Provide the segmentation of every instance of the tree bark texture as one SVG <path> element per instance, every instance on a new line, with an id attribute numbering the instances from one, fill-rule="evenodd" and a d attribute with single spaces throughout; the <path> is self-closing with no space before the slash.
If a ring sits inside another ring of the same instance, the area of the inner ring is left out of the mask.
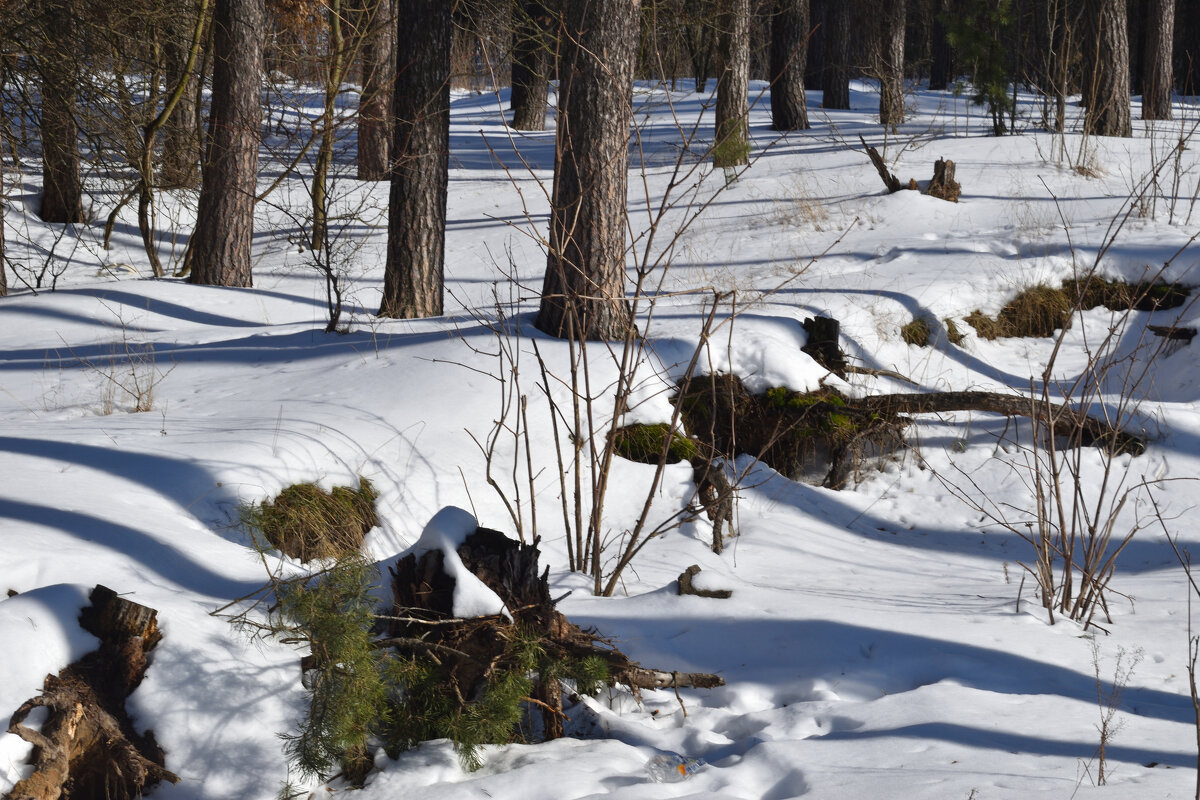
<path id="1" fill-rule="evenodd" d="M 1148 6 L 1146 10 L 1142 76 L 1142 118 L 1146 120 L 1164 120 L 1172 118 L 1173 41 L 1174 35 L 1175 0 L 1148 0 Z"/>
<path id="2" fill-rule="evenodd" d="M 771 24 L 770 70 L 770 99 L 773 129 L 781 131 L 809 129 L 804 81 L 807 61 L 807 47 L 810 30 L 809 0 L 779 0 Z"/>
<path id="3" fill-rule="evenodd" d="M 874 62 L 875 70 L 880 83 L 880 96 L 879 115 L 881 124 L 892 128 L 904 122 L 905 116 L 904 77 L 904 58 L 906 3 L 899 0 L 887 0 L 878 6 L 877 35 L 874 44 L 875 55 Z"/>
<path id="4" fill-rule="evenodd" d="M 951 13 L 950 0 L 937 0 L 934 4 L 934 11 L 930 43 L 931 57 L 929 86 L 930 90 L 948 90 L 953 79 L 952 70 L 952 54 L 947 34 L 945 15 Z"/>
<path id="5" fill-rule="evenodd" d="M 5 259 L 5 245 L 4 228 L 5 206 L 3 200 L 4 191 L 3 180 L 3 172 L 0 168 L 0 297 L 7 296 L 7 281 Z M 0 152 L 3 148 L 3 136 L 0 134 Z M 7 121 L 1 114 L 0 120 Z"/>
<path id="6" fill-rule="evenodd" d="M 172 114 L 165 122 L 164 143 L 160 172 L 160 185 L 170 188 L 194 188 L 200 185 L 200 133 L 195 124 L 198 77 L 195 71 L 185 77 L 183 73 L 188 61 L 190 40 L 196 21 L 193 15 L 184 15 L 172 20 L 164 48 L 166 85 L 168 91 L 186 79 L 187 85 Z"/>
<path id="7" fill-rule="evenodd" d="M 558 119 L 556 135 L 556 160 L 549 237 L 550 247 L 536 327 L 552 336 L 582 340 L 621 340 L 630 329 L 629 310 L 624 300 L 627 206 L 628 143 L 632 118 L 632 88 L 640 13 L 640 0 L 568 0 L 560 45 Z"/>
<path id="8" fill-rule="evenodd" d="M 748 89 L 750 57 L 750 0 L 722 0 L 718 17 L 718 80 L 715 110 L 715 124 L 714 165 L 718 167 L 740 166 L 748 163 L 749 149 L 748 119 L 749 113 Z"/>
<path id="9" fill-rule="evenodd" d="M 1090 41 L 1084 45 L 1084 62 L 1092 72 L 1088 82 L 1090 91 L 1085 95 L 1086 106 L 1085 129 L 1090 133 L 1103 136 L 1130 137 L 1132 133 L 1130 103 L 1129 58 L 1126 5 L 1125 0 L 1088 0 Z"/>
<path id="10" fill-rule="evenodd" d="M 193 234 L 190 283 L 239 287 L 252 286 L 251 257 L 261 117 L 262 46 L 265 35 L 265 0 L 217 0 L 214 11 L 212 100 L 206 158 L 204 163 L 196 227 Z"/>
<path id="11" fill-rule="evenodd" d="M 449 84 L 452 35 L 452 5 L 444 0 L 397 0 L 397 65 L 394 95 L 394 125 L 391 162 L 388 238 L 384 290 L 379 316 L 398 318 L 421 318 L 441 315 L 443 308 L 444 264 L 449 144 Z"/>
<path id="12" fill-rule="evenodd" d="M 822 107 L 826 109 L 849 109 L 849 55 L 851 10 L 849 2 L 833 2 L 828 5 L 825 20 L 825 66 L 822 74 L 821 87 L 823 92 Z"/>
<path id="13" fill-rule="evenodd" d="M 551 15 L 544 0 L 525 0 L 514 8 L 514 37 L 511 68 L 511 91 L 512 129 L 528 131 L 543 131 L 545 126 L 552 59 Z"/>
<path id="14" fill-rule="evenodd" d="M 826 20 L 828 0 L 810 0 L 809 4 L 810 10 L 809 23 L 811 32 L 808 38 L 807 45 L 804 85 L 807 90 L 820 90 L 822 78 L 826 63 L 825 50 Z"/>
<path id="15" fill-rule="evenodd" d="M 392 111 L 391 106 L 396 69 L 396 51 L 397 21 L 395 15 L 394 0 L 371 0 L 365 4 L 363 41 L 361 46 L 362 90 L 359 109 L 357 148 L 357 177 L 361 180 L 380 181 L 389 177 L 389 159 L 392 130 Z"/>
<path id="16" fill-rule="evenodd" d="M 40 54 L 38 66 L 42 78 L 40 127 L 43 155 L 43 194 L 39 215 L 43 221 L 55 223 L 78 223 L 84 221 L 76 115 L 78 60 L 77 22 L 71 4 L 62 0 L 52 0 L 44 8 L 41 18 L 45 51 Z"/>

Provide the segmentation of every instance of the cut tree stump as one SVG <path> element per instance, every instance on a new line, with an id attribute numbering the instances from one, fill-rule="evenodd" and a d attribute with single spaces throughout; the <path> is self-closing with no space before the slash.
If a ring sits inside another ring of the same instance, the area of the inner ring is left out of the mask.
<path id="1" fill-rule="evenodd" d="M 164 767 L 164 755 L 150 732 L 138 734 L 124 709 L 125 699 L 139 685 L 145 673 L 148 653 L 160 639 L 155 610 L 124 599 L 100 584 L 91 592 L 91 605 L 82 612 L 79 624 L 102 641 L 99 648 L 62 670 L 57 676 L 47 676 L 42 694 L 23 703 L 12 716 L 8 731 L 34 745 L 32 775 L 16 784 L 3 800 L 126 800 L 138 798 L 161 781 L 178 782 L 179 778 Z M 37 731 L 23 724 L 31 712 L 38 707 L 48 710 L 48 717 Z"/>
<path id="2" fill-rule="evenodd" d="M 948 201 L 957 203 L 961 193 L 961 187 L 955 179 L 955 162 L 939 158 L 935 163 L 933 176 L 925 192 L 927 195 Z"/>

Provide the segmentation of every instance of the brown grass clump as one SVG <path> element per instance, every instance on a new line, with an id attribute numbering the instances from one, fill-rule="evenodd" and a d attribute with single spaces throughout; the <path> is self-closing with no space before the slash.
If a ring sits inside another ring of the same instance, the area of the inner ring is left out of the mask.
<path id="1" fill-rule="evenodd" d="M 275 549 L 302 562 L 340 557 L 358 551 L 361 547 L 365 534 L 378 523 L 374 505 L 377 494 L 369 480 L 360 477 L 358 490 L 347 487 L 335 487 L 328 493 L 311 483 L 300 483 L 285 488 L 274 500 L 252 505 L 243 510 L 243 521 L 254 533 L 259 534 Z"/>
<path id="2" fill-rule="evenodd" d="M 1056 330 L 1068 328 L 1075 305 L 1072 296 L 1066 291 L 1040 284 L 1021 292 L 1011 301 L 1003 307 L 993 320 L 977 310 L 965 318 L 966 322 L 974 327 L 980 337 L 987 339 L 1029 337 L 1052 337 Z"/>
<path id="3" fill-rule="evenodd" d="M 922 317 L 918 317 L 900 328 L 900 334 L 902 339 L 906 344 L 921 347 L 926 347 L 930 345 L 931 331 L 929 321 Z"/>
<path id="4" fill-rule="evenodd" d="M 966 337 L 959 329 L 953 319 L 948 317 L 943 320 L 946 331 L 948 341 L 953 345 L 960 346 Z"/>

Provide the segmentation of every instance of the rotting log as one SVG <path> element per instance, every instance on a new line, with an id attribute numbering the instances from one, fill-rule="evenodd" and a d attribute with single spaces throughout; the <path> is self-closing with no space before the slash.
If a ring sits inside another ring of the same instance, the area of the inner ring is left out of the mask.
<path id="1" fill-rule="evenodd" d="M 961 193 L 961 186 L 955 179 L 955 162 L 939 158 L 934 165 L 933 176 L 924 193 L 935 198 L 957 203 Z M 888 168 L 878 149 L 867 144 L 861 133 L 859 138 L 865 152 L 877 171 L 890 195 L 903 190 L 919 190 L 919 185 L 915 179 L 911 179 L 906 183 L 901 182 Z"/>
<path id="2" fill-rule="evenodd" d="M 882 157 L 876 148 L 867 144 L 860 133 L 859 138 L 868 156 L 875 167 L 886 187 L 889 193 L 895 193 L 906 188 L 894 174 L 889 171 Z"/>
<path id="3" fill-rule="evenodd" d="M 17 783 L 3 800 L 58 800 L 61 796 L 77 800 L 127 800 L 138 797 L 163 780 L 176 784 L 180 778 L 164 767 L 164 755 L 150 732 L 138 734 L 124 709 L 125 698 L 139 685 L 145 673 L 148 653 L 160 639 L 155 610 L 127 600 L 100 584 L 91 592 L 91 605 L 82 612 L 79 624 L 101 640 L 100 647 L 62 670 L 57 676 L 47 675 L 42 694 L 23 703 L 12 716 L 7 730 L 33 745 L 33 774 Z M 23 723 L 35 708 L 45 708 L 49 714 L 37 731 Z"/>

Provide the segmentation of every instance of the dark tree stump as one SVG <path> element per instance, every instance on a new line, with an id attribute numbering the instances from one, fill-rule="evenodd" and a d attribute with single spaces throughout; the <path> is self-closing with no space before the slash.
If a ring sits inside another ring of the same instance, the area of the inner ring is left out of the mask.
<path id="1" fill-rule="evenodd" d="M 4 800 L 56 800 L 61 796 L 77 800 L 125 800 L 138 797 L 163 780 L 176 784 L 180 778 L 164 768 L 164 755 L 151 734 L 138 734 L 124 709 L 125 698 L 139 685 L 145 673 L 148 653 L 160 639 L 155 610 L 126 600 L 100 584 L 91 593 L 92 605 L 82 612 L 79 623 L 102 641 L 99 648 L 54 676 L 47 676 L 42 694 L 24 703 L 12 716 L 8 731 L 34 745 L 32 776 L 17 783 Z M 38 732 L 22 724 L 33 709 L 43 706 L 50 714 Z"/>
<path id="2" fill-rule="evenodd" d="M 939 158 L 935 163 L 933 177 L 925 193 L 930 196 L 957 203 L 961 193 L 961 188 L 955 179 L 955 162 Z"/>

